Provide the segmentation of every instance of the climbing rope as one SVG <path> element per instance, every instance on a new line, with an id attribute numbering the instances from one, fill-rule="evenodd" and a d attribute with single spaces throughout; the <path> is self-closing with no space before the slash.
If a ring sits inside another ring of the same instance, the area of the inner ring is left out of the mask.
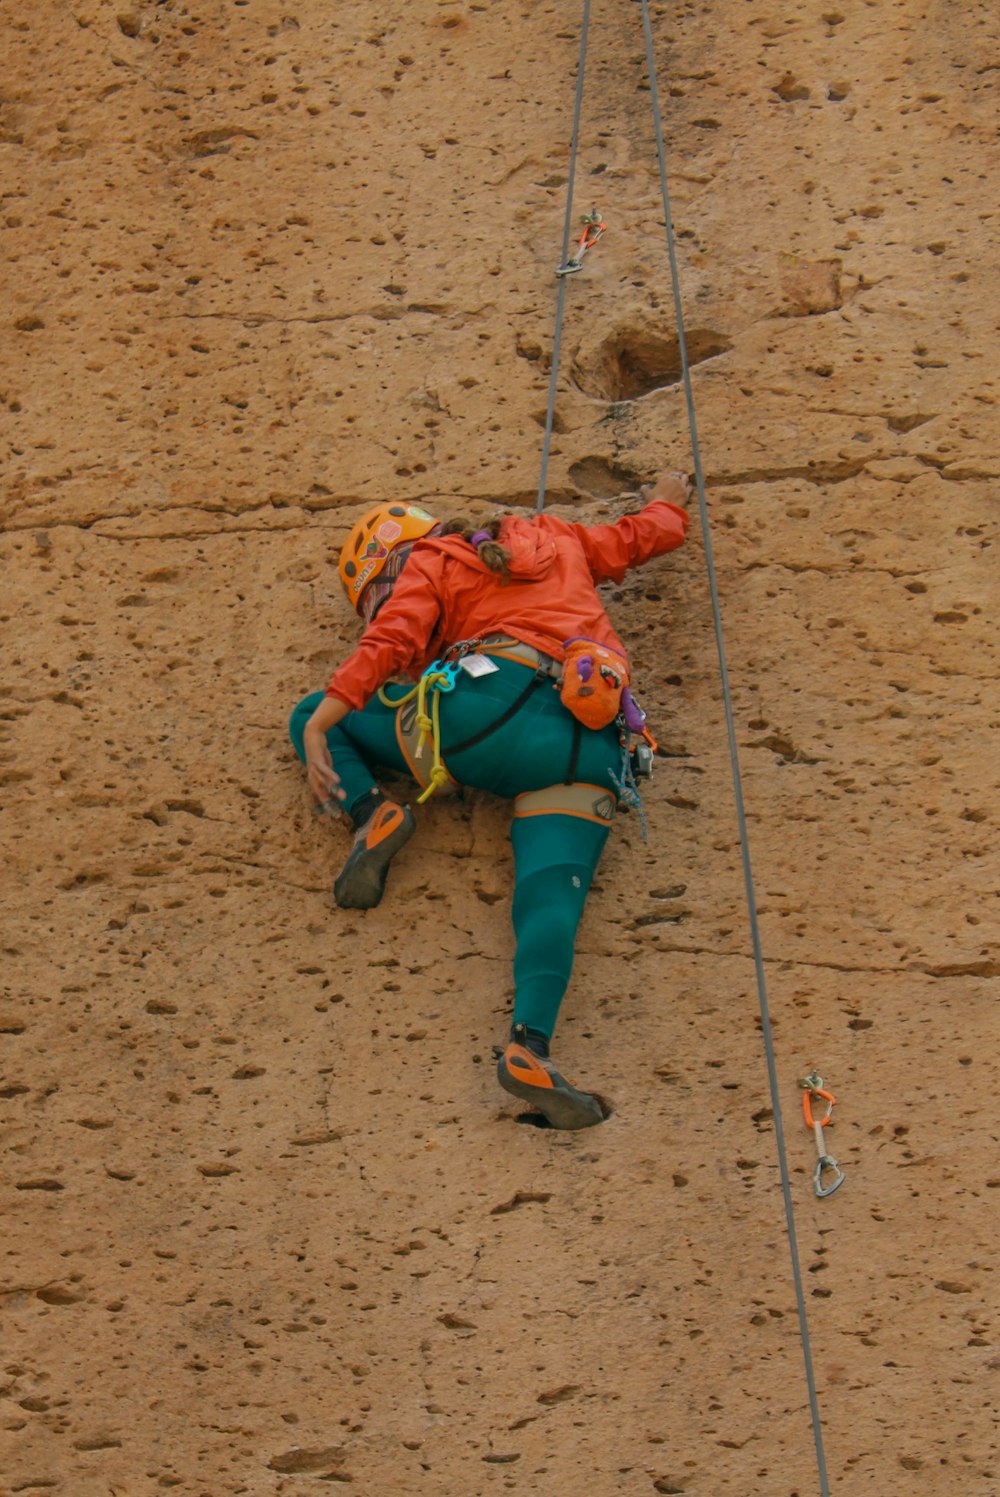
<path id="1" fill-rule="evenodd" d="M 419 805 L 428 800 L 436 791 L 449 783 L 450 778 L 443 764 L 441 749 L 440 714 L 440 697 L 442 692 L 454 690 L 459 666 L 437 661 L 422 674 L 417 689 L 417 724 L 420 729 L 420 735 L 414 758 L 420 758 L 427 743 L 432 745 L 432 765 L 429 776 L 429 783 L 417 800 Z M 431 716 L 427 711 L 427 697 L 431 693 Z"/>
<path id="2" fill-rule="evenodd" d="M 771 1020 L 768 999 L 726 651 L 688 355 L 670 199 L 649 0 L 640 0 L 652 113 L 683 384 L 691 439 L 698 507 L 703 536 L 708 583 L 719 666 L 759 1006 L 774 1123 L 786 1225 L 821 1497 L 829 1497 L 829 1487 L 794 1215 Z M 590 13 L 590 0 L 584 0 L 561 267 L 567 263 Z M 559 276 L 555 332 L 537 511 L 544 507 L 550 443 L 553 425 L 567 275 Z"/>
<path id="3" fill-rule="evenodd" d="M 687 348 L 675 238 L 673 230 L 656 67 L 648 0 L 641 0 L 643 27 L 659 173 L 682 374 L 692 446 L 699 514 L 701 522 L 727 733 L 758 998 L 769 1083 L 788 1240 L 821 1494 L 829 1497 L 829 1487 L 802 1278 L 780 1099 L 780 1094 L 747 825 L 718 585 L 705 491 L 693 391 Z"/>
<path id="4" fill-rule="evenodd" d="M 574 108 L 561 257 L 558 274 L 558 290 L 549 387 L 536 508 L 536 513 L 540 513 L 544 507 L 558 380 L 562 331 L 565 313 L 567 283 L 572 277 L 565 273 L 570 261 L 569 249 L 573 218 L 573 201 L 590 21 L 590 0 L 584 0 L 582 15 Z M 579 256 L 581 260 L 585 242 L 581 241 Z"/>
<path id="5" fill-rule="evenodd" d="M 459 670 L 457 662 L 437 660 L 424 671 L 415 687 L 398 697 L 389 697 L 384 687 L 379 689 L 378 698 L 385 706 L 398 710 L 416 698 L 416 723 L 421 732 L 414 754 L 415 759 L 421 759 L 425 748 L 430 743 L 432 754 L 432 762 L 427 784 L 416 803 L 423 804 L 438 790 L 447 785 L 452 780 L 443 762 L 440 723 L 440 695 L 454 690 Z M 430 709 L 428 713 L 428 699 L 430 695 Z"/>

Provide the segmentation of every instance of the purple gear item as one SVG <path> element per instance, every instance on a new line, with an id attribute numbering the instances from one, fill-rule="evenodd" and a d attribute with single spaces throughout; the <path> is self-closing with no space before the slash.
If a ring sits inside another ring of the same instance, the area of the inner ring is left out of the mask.
<path id="1" fill-rule="evenodd" d="M 585 656 L 580 658 L 577 664 L 577 672 L 580 680 L 585 683 L 589 683 L 593 672 L 593 662 L 590 656 Z"/>
<path id="2" fill-rule="evenodd" d="M 478 548 L 478 546 L 485 542 L 493 539 L 492 535 L 487 530 L 480 530 L 473 533 L 470 539 L 470 544 Z"/>
<path id="3" fill-rule="evenodd" d="M 621 701 L 622 712 L 626 726 L 631 733 L 639 733 L 643 731 L 646 721 L 646 714 L 635 701 L 628 687 L 623 689 Z"/>

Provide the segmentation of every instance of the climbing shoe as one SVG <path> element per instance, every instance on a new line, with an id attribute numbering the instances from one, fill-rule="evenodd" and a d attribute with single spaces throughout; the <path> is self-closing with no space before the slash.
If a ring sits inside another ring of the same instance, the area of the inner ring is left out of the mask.
<path id="1" fill-rule="evenodd" d="M 575 1130 L 602 1123 L 609 1111 L 596 1095 L 583 1092 L 571 1085 L 555 1068 L 550 1059 L 540 1056 L 527 1046 L 528 1035 L 524 1025 L 515 1025 L 509 1043 L 498 1059 L 497 1074 L 500 1085 L 508 1092 L 529 1104 L 544 1116 L 550 1126 L 558 1129 Z"/>
<path id="2" fill-rule="evenodd" d="M 415 830 L 415 820 L 409 808 L 387 800 L 379 805 L 368 820 L 356 832 L 348 859 L 334 883 L 334 900 L 339 907 L 349 909 L 368 909 L 378 905 L 383 893 L 389 865 L 393 857 L 409 839 Z"/>

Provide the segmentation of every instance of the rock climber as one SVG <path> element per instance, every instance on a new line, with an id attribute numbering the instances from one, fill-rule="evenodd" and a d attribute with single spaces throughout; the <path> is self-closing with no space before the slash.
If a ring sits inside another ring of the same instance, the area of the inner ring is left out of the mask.
<path id="1" fill-rule="evenodd" d="M 289 732 L 316 801 L 326 810 L 345 810 L 354 831 L 351 849 L 333 889 L 339 907 L 365 910 L 379 904 L 391 861 L 416 829 L 413 811 L 387 797 L 373 777 L 379 767 L 412 777 L 428 795 L 439 788 L 475 787 L 512 800 L 514 999 L 510 1038 L 498 1061 L 499 1085 L 540 1112 L 551 1126 L 573 1130 L 602 1122 L 608 1111 L 601 1098 L 567 1082 L 550 1059 L 550 1042 L 571 971 L 578 923 L 619 800 L 635 789 L 629 766 L 630 728 L 642 728 L 642 713 L 628 692 L 628 660 L 595 587 L 603 581 L 621 582 L 626 571 L 682 545 L 688 527 L 689 478 L 681 474 L 663 476 L 644 490 L 644 507 L 609 524 L 586 526 L 544 512 L 530 518 L 508 514 L 479 527 L 461 520 L 443 523 L 420 507 L 402 502 L 378 505 L 356 522 L 340 554 L 340 575 L 349 599 L 365 624 L 359 645 L 335 671 L 325 692 L 308 695 L 292 712 Z M 400 676 L 419 684 L 406 691 Z"/>

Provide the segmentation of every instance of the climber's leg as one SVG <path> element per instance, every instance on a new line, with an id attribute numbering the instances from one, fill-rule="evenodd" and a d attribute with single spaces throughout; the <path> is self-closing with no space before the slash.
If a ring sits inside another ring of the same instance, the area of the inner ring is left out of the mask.
<path id="1" fill-rule="evenodd" d="M 608 821 L 614 813 L 614 800 L 600 786 L 556 786 L 517 798 L 511 832 L 515 861 L 513 920 L 515 936 L 514 980 L 515 990 L 512 1037 L 498 1065 L 498 1077 L 503 1088 L 531 1103 L 557 1128 L 579 1128 L 601 1122 L 607 1113 L 595 1096 L 580 1091 L 564 1079 L 549 1060 L 549 1044 L 572 969 L 576 936 L 589 888 L 609 831 Z"/>

